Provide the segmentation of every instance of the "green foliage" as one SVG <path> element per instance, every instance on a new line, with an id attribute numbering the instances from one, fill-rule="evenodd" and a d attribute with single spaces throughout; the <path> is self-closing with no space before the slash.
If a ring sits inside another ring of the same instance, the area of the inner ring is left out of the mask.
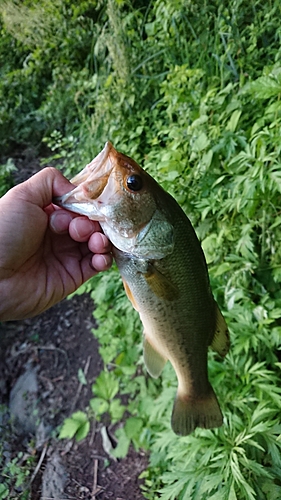
<path id="1" fill-rule="evenodd" d="M 0 47 L 4 55 L 11 51 L 11 58 L 0 56 L 5 63 L 1 69 L 0 100 L 0 135 L 6 145 L 42 136 L 52 150 L 53 158 L 62 160 L 69 177 L 91 159 L 109 138 L 119 150 L 136 158 L 175 197 L 192 220 L 207 257 L 214 294 L 227 319 L 231 335 L 231 351 L 222 363 L 212 352 L 209 356 L 210 378 L 218 396 L 224 415 L 224 427 L 213 431 L 197 430 L 191 436 L 179 438 L 170 430 L 170 417 L 176 389 L 176 377 L 169 363 L 158 381 L 148 377 L 143 366 L 140 320 L 125 296 L 119 275 L 115 268 L 85 284 L 78 293 L 90 292 L 96 305 L 94 315 L 100 327 L 94 332 L 99 341 L 104 368 L 93 386 L 90 408 L 71 417 L 61 430 L 64 437 L 85 437 L 92 417 L 99 420 L 108 413 L 112 421 L 124 420 L 118 431 L 118 445 L 114 453 L 116 457 L 125 456 L 131 443 L 150 451 L 150 463 L 145 478 L 144 493 L 147 499 L 207 500 L 274 500 L 281 497 L 280 428 L 281 395 L 280 390 L 281 346 L 281 223 L 280 124 L 281 118 L 280 1 L 234 0 L 129 2 L 109 0 L 99 3 L 90 0 L 73 4 L 70 0 L 51 2 L 34 2 L 5 2 L 6 7 L 15 3 L 18 15 L 8 17 L 1 6 L 3 20 Z M 44 25 L 41 17 L 52 9 L 52 20 Z M 35 17 L 39 21 L 36 30 L 32 31 Z M 31 15 L 27 24 L 25 8 Z M 22 29 L 15 31 L 20 19 Z"/>
<path id="2" fill-rule="evenodd" d="M 90 406 L 93 411 L 96 418 L 98 421 L 100 418 L 100 416 L 107 412 L 110 416 L 111 422 L 115 423 L 121 420 L 125 410 L 125 406 L 121 404 L 120 398 L 115 398 L 119 390 L 119 383 L 115 376 L 112 372 L 103 371 L 97 378 L 95 382 L 92 387 L 92 390 L 95 397 L 90 400 Z"/>
<path id="3" fill-rule="evenodd" d="M 1 77 L 0 90 L 0 141 L 7 149 L 14 143 L 32 143 L 37 145 L 43 136 L 57 128 L 66 133 L 76 125 L 76 130 L 79 125 L 79 113 L 76 103 L 82 102 L 85 91 L 78 97 L 84 81 L 89 94 L 91 89 L 89 85 L 93 67 L 96 62 L 92 51 L 98 34 L 96 30 L 96 21 L 102 14 L 102 9 L 97 3 L 90 0 L 77 3 L 60 0 L 52 1 L 48 0 L 31 2 L 27 1 L 19 2 L 12 0 L 2 0 L 0 6 L 0 25 L 2 37 L 0 43 L 1 58 L 4 63 L 0 70 Z M 14 50 L 11 54 L 11 46 Z"/>
<path id="4" fill-rule="evenodd" d="M 143 432 L 143 428 L 144 424 L 142 419 L 137 417 L 129 417 L 126 421 L 124 426 L 116 431 L 116 435 L 118 440 L 118 446 L 113 450 L 112 454 L 117 458 L 122 458 L 126 456 L 128 452 L 131 441 L 136 449 L 137 449 L 144 444 L 140 439 L 141 431 Z"/>
<path id="5" fill-rule="evenodd" d="M 6 162 L 5 164 L 0 165 L 0 197 L 2 196 L 12 187 L 13 183 L 12 179 L 11 174 L 16 168 L 12 159 L 10 157 Z"/>
<path id="6" fill-rule="evenodd" d="M 30 477 L 35 465 L 36 458 L 29 453 L 20 451 L 16 454 L 9 451 L 5 446 L 5 444 L 10 437 L 12 430 L 7 419 L 7 409 L 4 405 L 0 406 L 1 430 L 1 435 L 2 439 L 0 443 L 0 500 L 4 499 L 27 500 L 30 498 Z M 3 425 L 4 421 L 6 425 Z"/>
<path id="7" fill-rule="evenodd" d="M 65 420 L 62 427 L 60 431 L 59 438 L 62 439 L 66 438 L 71 439 L 75 436 L 76 440 L 79 441 L 85 438 L 89 432 L 90 424 L 86 413 L 81 411 L 76 411 L 78 412 L 73 413 L 71 417 L 66 419 Z"/>
<path id="8" fill-rule="evenodd" d="M 85 386 L 87 385 L 87 381 L 83 370 L 80 368 L 79 368 L 77 376 L 78 380 L 80 383 L 80 384 Z"/>

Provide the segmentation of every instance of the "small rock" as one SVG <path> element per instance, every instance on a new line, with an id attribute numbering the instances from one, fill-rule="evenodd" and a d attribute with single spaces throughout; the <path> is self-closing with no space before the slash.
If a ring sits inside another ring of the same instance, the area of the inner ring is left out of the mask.
<path id="1" fill-rule="evenodd" d="M 51 430 L 52 432 L 52 427 L 49 425 L 45 425 L 43 421 L 44 420 L 41 420 L 36 430 L 36 448 L 37 450 L 42 448 L 45 443 L 50 436 Z"/>
<path id="2" fill-rule="evenodd" d="M 29 366 L 23 374 L 18 379 L 10 393 L 9 407 L 10 409 L 11 415 L 15 420 L 19 433 L 30 433 L 35 434 L 37 417 L 36 412 L 36 406 L 38 386 L 36 373 L 36 369 Z"/>
<path id="3" fill-rule="evenodd" d="M 44 471 L 42 481 L 42 487 L 41 500 L 48 498 L 58 499 L 63 497 L 64 489 L 66 482 L 67 478 L 67 474 L 62 464 L 60 457 L 55 451 L 54 454 L 49 458 Z"/>

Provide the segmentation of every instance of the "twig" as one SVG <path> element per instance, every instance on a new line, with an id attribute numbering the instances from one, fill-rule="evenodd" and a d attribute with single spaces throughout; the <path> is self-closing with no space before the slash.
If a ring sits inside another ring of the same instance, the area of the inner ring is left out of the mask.
<path id="1" fill-rule="evenodd" d="M 94 461 L 94 476 L 93 483 L 92 494 L 91 498 L 92 500 L 96 500 L 96 494 L 100 491 L 100 487 L 98 486 L 97 488 L 97 481 L 98 465 L 98 461 L 96 458 Z"/>
<path id="2" fill-rule="evenodd" d="M 35 345 L 37 346 L 32 346 L 33 350 L 41 350 L 54 351 L 55 353 L 59 352 L 65 356 L 67 366 L 68 374 L 70 370 L 70 364 L 69 359 L 67 353 L 64 349 L 56 347 L 51 345 L 52 346 Z M 57 364 L 57 357 L 56 359 L 56 366 Z"/>
<path id="3" fill-rule="evenodd" d="M 89 447 L 92 448 L 94 440 L 96 433 L 96 420 L 93 421 L 93 426 L 89 442 Z"/>
<path id="4" fill-rule="evenodd" d="M 40 458 L 34 471 L 31 477 L 29 484 L 31 485 L 35 478 L 41 466 L 45 456 L 48 446 L 47 442 L 43 447 Z"/>
<path id="5" fill-rule="evenodd" d="M 91 497 L 91 500 L 96 500 L 96 495 L 97 495 L 104 490 L 104 488 L 100 486 L 97 486 L 96 490 L 92 493 L 94 493 L 94 496 Z"/>

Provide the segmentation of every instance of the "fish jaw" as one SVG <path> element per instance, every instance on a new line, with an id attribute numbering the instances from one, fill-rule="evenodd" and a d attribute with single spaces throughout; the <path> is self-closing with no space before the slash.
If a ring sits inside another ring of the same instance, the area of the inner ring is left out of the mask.
<path id="1" fill-rule="evenodd" d="M 91 220 L 104 221 L 106 216 L 102 211 L 102 200 L 97 200 L 103 192 L 107 184 L 109 176 L 113 168 L 114 152 L 115 150 L 110 142 L 107 142 L 101 152 L 79 173 L 75 177 L 71 179 L 72 184 L 75 186 L 73 190 L 61 196 L 53 198 L 53 202 L 57 205 L 79 214 L 88 216 Z"/>
<path id="2" fill-rule="evenodd" d="M 125 179 L 132 173 L 142 174 L 145 175 L 144 171 L 130 158 L 116 151 L 111 143 L 107 142 L 103 150 L 79 173 L 74 177 L 71 181 L 76 187 L 71 191 L 59 197 L 54 198 L 53 202 L 57 205 L 83 215 L 87 215 L 91 219 L 106 222 L 109 227 L 117 232 L 123 237 L 131 238 L 137 235 L 142 228 L 148 223 L 155 210 L 154 202 L 149 203 L 150 193 L 145 193 L 146 197 L 145 210 L 140 210 L 140 205 L 144 197 L 137 193 L 129 193 L 125 188 Z M 126 222 L 130 219 L 130 225 Z"/>
<path id="3" fill-rule="evenodd" d="M 86 165 L 84 169 L 80 172 L 73 178 L 71 180 L 72 183 L 77 186 L 85 182 L 89 183 L 92 181 L 96 182 L 97 178 L 102 177 L 108 174 L 112 171 L 114 159 L 116 158 L 117 152 L 111 143 L 107 141 L 103 149 L 90 163 Z"/>

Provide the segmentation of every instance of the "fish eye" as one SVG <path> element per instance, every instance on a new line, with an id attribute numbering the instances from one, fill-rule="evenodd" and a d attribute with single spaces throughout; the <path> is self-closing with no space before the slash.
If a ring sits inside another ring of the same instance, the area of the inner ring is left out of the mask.
<path id="1" fill-rule="evenodd" d="M 133 175 L 128 176 L 127 180 L 126 181 L 128 189 L 129 189 L 132 191 L 139 191 L 142 189 L 143 185 L 143 181 L 140 175 L 133 174 Z"/>

